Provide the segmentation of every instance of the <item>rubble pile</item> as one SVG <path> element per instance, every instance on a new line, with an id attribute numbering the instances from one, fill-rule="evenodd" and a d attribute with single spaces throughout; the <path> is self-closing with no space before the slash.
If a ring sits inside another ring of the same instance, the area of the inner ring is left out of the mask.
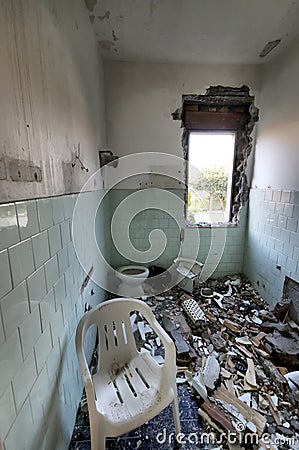
<path id="1" fill-rule="evenodd" d="M 178 383 L 187 383 L 198 400 L 199 414 L 210 431 L 224 437 L 223 442 L 218 448 L 238 449 L 242 448 L 267 449 L 299 449 L 299 422 L 298 418 L 299 400 L 299 362 L 298 305 L 289 301 L 281 302 L 274 308 L 266 304 L 242 274 L 217 280 L 209 280 L 200 286 L 190 295 L 176 287 L 162 295 L 148 298 L 147 302 L 152 308 L 161 324 L 172 337 L 177 348 Z M 228 438 L 229 433 L 238 433 L 238 445 L 231 444 Z M 240 446 L 240 435 L 244 442 Z"/>

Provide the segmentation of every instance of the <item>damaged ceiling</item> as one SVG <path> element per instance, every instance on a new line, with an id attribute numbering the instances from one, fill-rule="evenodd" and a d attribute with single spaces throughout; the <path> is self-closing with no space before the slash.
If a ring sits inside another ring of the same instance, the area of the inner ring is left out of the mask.
<path id="1" fill-rule="evenodd" d="M 172 63 L 234 63 L 257 64 L 269 61 L 283 52 L 299 33 L 299 0 L 252 0 L 248 2 L 237 0 L 124 0 L 84 0 L 93 26 L 105 60 Z M 278 44 L 268 53 L 264 50 L 272 46 L 278 40 Z"/>

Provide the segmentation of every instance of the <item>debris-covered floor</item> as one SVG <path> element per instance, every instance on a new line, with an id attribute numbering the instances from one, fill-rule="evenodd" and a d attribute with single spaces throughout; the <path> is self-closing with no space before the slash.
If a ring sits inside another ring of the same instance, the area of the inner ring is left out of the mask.
<path id="1" fill-rule="evenodd" d="M 210 280 L 200 285 L 191 296 L 177 287 L 158 296 L 148 297 L 147 301 L 161 324 L 172 337 L 176 345 L 178 373 L 177 377 L 181 424 L 184 435 L 180 437 L 183 444 L 180 448 L 191 449 L 203 448 L 236 450 L 241 449 L 299 449 L 299 422 L 298 418 L 299 396 L 299 341 L 298 337 L 299 307 L 296 300 L 284 299 L 274 307 L 267 306 L 242 274 L 217 280 Z M 175 449 L 176 445 L 173 435 L 174 429 L 171 406 L 158 416 L 137 430 L 119 438 L 107 440 L 107 449 Z M 88 415 L 84 407 L 79 409 L 70 449 L 90 450 Z M 148 349 L 159 359 L 163 353 L 158 341 L 138 317 L 135 325 L 140 345 Z"/>

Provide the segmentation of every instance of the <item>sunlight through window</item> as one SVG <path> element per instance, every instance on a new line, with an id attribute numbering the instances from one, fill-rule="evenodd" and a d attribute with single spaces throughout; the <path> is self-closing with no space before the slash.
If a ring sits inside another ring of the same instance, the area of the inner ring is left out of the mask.
<path id="1" fill-rule="evenodd" d="M 230 215 L 233 167 L 235 146 L 235 133 L 228 133 L 194 132 L 190 132 L 189 136 L 188 165 L 188 195 L 187 218 L 190 223 L 208 223 L 213 224 L 227 222 L 231 219 Z"/>

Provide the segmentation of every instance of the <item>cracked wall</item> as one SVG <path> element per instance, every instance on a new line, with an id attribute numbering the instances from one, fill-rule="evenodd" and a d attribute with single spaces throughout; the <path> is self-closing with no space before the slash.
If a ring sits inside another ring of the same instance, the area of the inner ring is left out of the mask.
<path id="1" fill-rule="evenodd" d="M 0 49 L 1 78 L 0 93 L 1 98 L 0 149 L 0 202 L 57 195 L 78 191 L 88 177 L 87 173 L 81 169 L 79 164 L 72 167 L 79 150 L 81 159 L 90 173 L 98 168 L 98 150 L 105 140 L 104 124 L 103 81 L 100 58 L 97 46 L 84 4 L 79 1 L 73 2 L 69 0 L 60 5 L 55 1 L 40 1 L 34 0 L 29 4 L 23 0 L 19 2 L 1 2 L 0 39 L 3 44 Z"/>

